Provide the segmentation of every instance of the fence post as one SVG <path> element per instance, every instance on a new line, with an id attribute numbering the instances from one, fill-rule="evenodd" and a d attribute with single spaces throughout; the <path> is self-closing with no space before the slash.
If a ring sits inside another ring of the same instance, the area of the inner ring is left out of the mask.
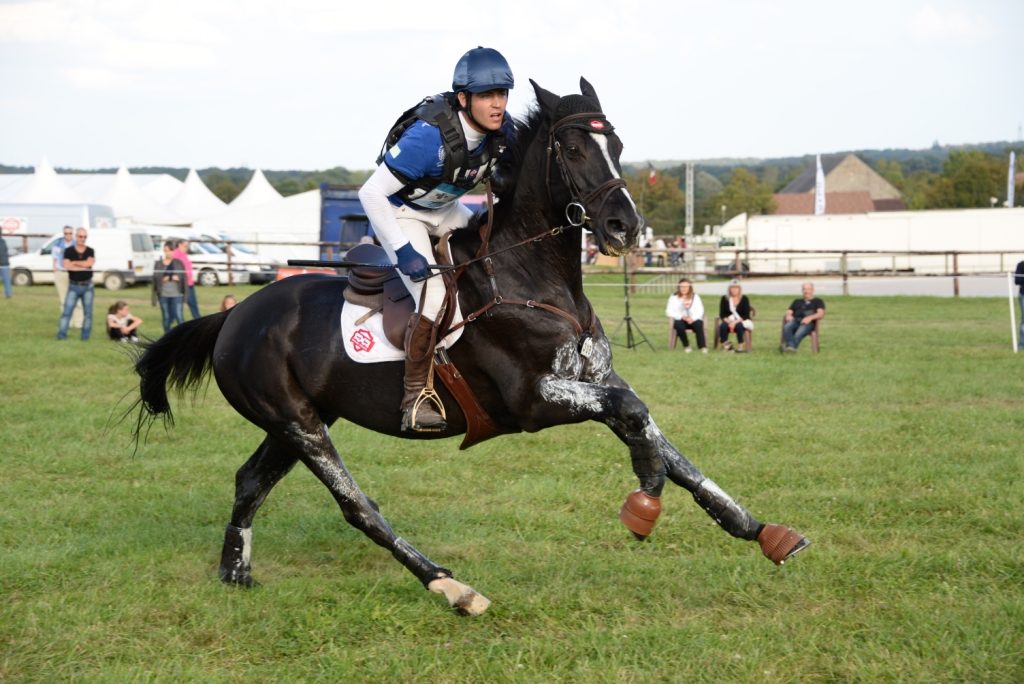
<path id="1" fill-rule="evenodd" d="M 849 294 L 848 283 L 848 279 L 849 275 L 848 270 L 848 253 L 844 251 L 841 255 L 840 263 L 840 267 L 842 275 L 842 293 L 845 297 Z"/>
<path id="2" fill-rule="evenodd" d="M 229 286 L 234 286 L 234 278 L 232 262 L 232 253 L 231 244 L 232 243 L 228 242 L 225 252 L 227 256 L 226 263 L 228 274 L 228 282 Z"/>
<path id="3" fill-rule="evenodd" d="M 954 277 L 953 280 L 953 291 L 954 297 L 959 297 L 960 295 L 959 267 L 958 266 L 958 252 L 953 252 L 952 255 Z"/>

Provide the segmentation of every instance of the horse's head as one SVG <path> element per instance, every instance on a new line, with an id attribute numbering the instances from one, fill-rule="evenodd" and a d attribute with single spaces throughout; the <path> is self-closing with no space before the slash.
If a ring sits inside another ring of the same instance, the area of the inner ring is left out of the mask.
<path id="1" fill-rule="evenodd" d="M 594 88 L 581 77 L 581 94 L 561 97 L 546 90 L 531 80 L 536 93 L 539 108 L 548 123 L 546 181 L 549 199 L 559 207 L 564 206 L 567 220 L 574 225 L 583 225 L 594 234 L 600 251 L 607 255 L 620 255 L 633 247 L 642 220 L 621 176 L 620 157 L 623 145 L 603 112 Z"/>

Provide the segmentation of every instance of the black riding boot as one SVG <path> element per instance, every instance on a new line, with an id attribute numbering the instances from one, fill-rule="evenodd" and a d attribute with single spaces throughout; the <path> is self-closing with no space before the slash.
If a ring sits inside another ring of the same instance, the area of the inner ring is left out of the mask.
<path id="1" fill-rule="evenodd" d="M 421 316 L 414 316 L 407 331 L 405 345 L 406 354 L 404 388 L 404 395 L 401 407 L 403 413 L 401 431 L 436 432 L 445 430 L 447 426 L 444 416 L 437 411 L 441 401 L 434 391 L 432 385 L 428 387 L 428 376 L 430 375 L 433 351 L 431 344 L 432 321 Z"/>

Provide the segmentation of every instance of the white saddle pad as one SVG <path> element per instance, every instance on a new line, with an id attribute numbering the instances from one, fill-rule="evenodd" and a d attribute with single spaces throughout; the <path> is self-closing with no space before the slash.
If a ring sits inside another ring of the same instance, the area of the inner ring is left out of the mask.
<path id="1" fill-rule="evenodd" d="M 383 315 L 378 312 L 359 324 L 356 323 L 372 309 L 346 301 L 343 305 L 341 315 L 341 329 L 345 352 L 352 360 L 361 363 L 373 363 L 404 360 L 405 352 L 391 344 L 384 333 L 383 326 Z M 450 349 L 461 336 L 464 328 L 459 328 L 441 341 L 437 346 Z M 461 311 L 457 309 L 452 324 L 462 321 Z"/>

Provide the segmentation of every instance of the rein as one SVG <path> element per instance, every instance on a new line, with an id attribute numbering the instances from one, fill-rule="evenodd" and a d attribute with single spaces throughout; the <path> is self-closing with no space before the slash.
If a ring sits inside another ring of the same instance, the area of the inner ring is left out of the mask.
<path id="1" fill-rule="evenodd" d="M 544 310 L 560 317 L 571 323 L 578 337 L 585 332 L 596 334 L 596 321 L 592 319 L 587 329 L 570 313 L 558 307 L 531 299 L 525 300 L 508 299 L 500 294 L 491 258 L 499 254 L 558 235 L 568 228 L 584 227 L 590 220 L 586 207 L 597 200 L 599 212 L 609 197 L 616 190 L 626 188 L 626 182 L 620 178 L 611 178 L 586 194 L 582 191 L 563 156 L 562 146 L 557 136 L 562 129 L 573 127 L 606 135 L 614 129 L 602 112 L 584 112 L 566 116 L 554 123 L 548 134 L 545 165 L 545 187 L 549 202 L 553 202 L 551 187 L 551 160 L 554 159 L 563 181 L 569 190 L 571 199 L 565 210 L 568 224 L 547 229 L 535 235 L 492 252 L 489 244 L 494 221 L 493 192 L 489 179 L 487 183 L 487 222 L 479 229 L 481 244 L 474 257 L 437 274 L 444 276 L 447 286 L 445 312 L 438 326 L 446 331 L 437 338 L 442 338 L 477 319 L 495 306 L 509 304 Z M 492 290 L 493 298 L 483 306 L 465 316 L 462 322 L 449 327 L 454 314 L 457 281 L 468 266 L 477 262 L 482 262 Z"/>

